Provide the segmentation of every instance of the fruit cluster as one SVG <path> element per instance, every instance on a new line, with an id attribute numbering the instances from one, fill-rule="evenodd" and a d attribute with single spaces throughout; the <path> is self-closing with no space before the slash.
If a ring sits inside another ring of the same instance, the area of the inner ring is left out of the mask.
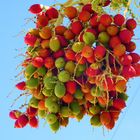
<path id="1" fill-rule="evenodd" d="M 119 14 L 113 16 L 106 14 L 99 15 L 94 11 L 92 9 L 91 4 L 81 5 L 81 8 L 77 8 L 73 6 L 63 7 L 62 11 L 58 10 L 53 7 L 44 6 L 37 4 L 35 4 L 30 7 L 29 11 L 34 14 L 36 14 L 36 28 L 29 30 L 24 39 L 28 47 L 26 52 L 27 58 L 22 64 L 24 68 L 24 75 L 26 80 L 17 84 L 16 87 L 20 90 L 26 90 L 32 97 L 29 101 L 26 111 L 23 113 L 17 110 L 13 110 L 9 114 L 11 118 L 16 120 L 15 125 L 16 128 L 23 128 L 28 124 L 32 127 L 38 127 L 38 117 L 46 120 L 52 130 L 56 132 L 60 126 L 67 126 L 70 118 L 76 118 L 79 122 L 86 114 L 91 116 L 90 122 L 92 126 L 104 126 L 108 129 L 112 129 L 118 119 L 122 109 L 126 107 L 126 101 L 128 97 L 126 93 L 128 80 L 133 77 L 140 76 L 140 63 L 138 63 L 140 59 L 139 54 L 135 53 L 136 46 L 132 39 L 134 32 L 133 32 L 137 25 L 136 21 L 133 19 L 126 20 L 123 15 Z M 68 27 L 63 24 L 55 26 L 55 23 L 61 14 L 70 21 Z"/>

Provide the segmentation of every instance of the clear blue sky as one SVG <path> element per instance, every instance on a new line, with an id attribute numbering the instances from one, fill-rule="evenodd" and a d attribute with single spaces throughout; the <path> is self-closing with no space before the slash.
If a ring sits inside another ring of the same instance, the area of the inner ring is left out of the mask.
<path id="1" fill-rule="evenodd" d="M 88 117 L 86 117 L 79 123 L 74 120 L 71 120 L 69 125 L 67 128 L 63 128 L 56 134 L 52 133 L 47 124 L 44 128 L 43 122 L 40 123 L 40 127 L 37 129 L 32 129 L 29 127 L 22 129 L 14 129 L 14 122 L 8 116 L 9 110 L 11 109 L 10 106 L 15 97 L 20 93 L 16 90 L 14 90 L 12 95 L 8 98 L 6 97 L 11 90 L 13 89 L 16 82 L 15 75 L 18 74 L 19 70 L 16 70 L 16 66 L 23 60 L 23 57 L 16 57 L 20 52 L 15 49 L 20 49 L 25 47 L 23 40 L 23 36 L 15 37 L 18 33 L 24 29 L 28 29 L 33 26 L 31 24 L 25 25 L 25 18 L 33 16 L 27 12 L 27 10 L 31 4 L 38 3 L 49 5 L 55 2 L 54 0 L 14 0 L 10 1 L 6 0 L 1 0 L 0 9 L 0 65 L 1 63 L 0 70 L 0 131 L 1 129 L 0 135 L 0 139 L 9 140 L 9 139 L 14 140 L 40 140 L 38 139 L 47 140 L 73 140 L 77 139 L 82 140 L 88 139 L 93 140 L 111 140 L 112 135 L 117 131 L 115 136 L 113 140 L 130 140 L 134 139 L 136 140 L 140 139 L 139 131 L 140 127 L 140 108 L 139 110 L 140 104 L 140 77 L 130 81 L 129 84 L 128 93 L 130 97 L 127 103 L 128 107 L 121 116 L 116 126 L 113 130 L 109 132 L 105 130 L 105 136 L 103 136 L 103 132 L 101 128 L 96 128 L 94 129 L 90 126 Z M 140 38 L 140 28 L 137 28 L 135 32 L 137 38 Z M 137 51 L 140 55 L 140 39 L 137 42 Z M 24 99 L 20 99 L 15 106 L 15 110 Z M 116 128 L 119 124 L 119 129 Z M 132 103 L 132 101 L 133 97 L 134 99 Z M 130 105 L 131 101 L 132 104 Z M 125 114 L 126 111 L 126 116 Z"/>

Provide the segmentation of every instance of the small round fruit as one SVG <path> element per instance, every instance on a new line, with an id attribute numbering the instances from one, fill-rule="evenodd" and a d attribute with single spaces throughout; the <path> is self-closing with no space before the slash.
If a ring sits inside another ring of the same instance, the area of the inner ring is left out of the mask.
<path id="1" fill-rule="evenodd" d="M 68 71 L 64 70 L 62 71 L 58 74 L 58 77 L 59 81 L 64 82 L 64 83 L 70 80 L 70 73 Z"/>
<path id="2" fill-rule="evenodd" d="M 47 114 L 46 119 L 46 120 L 48 123 L 49 124 L 54 124 L 57 120 L 57 116 L 56 115 L 51 113 L 52 114 Z"/>
<path id="3" fill-rule="evenodd" d="M 59 69 L 64 67 L 65 65 L 65 61 L 63 57 L 60 57 L 56 59 L 55 62 L 55 66 Z"/>

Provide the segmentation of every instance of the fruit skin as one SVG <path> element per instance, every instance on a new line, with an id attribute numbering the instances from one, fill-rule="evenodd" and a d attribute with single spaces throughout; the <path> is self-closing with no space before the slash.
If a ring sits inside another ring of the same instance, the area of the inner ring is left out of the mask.
<path id="1" fill-rule="evenodd" d="M 58 18 L 58 14 L 59 15 L 57 10 L 55 8 L 51 7 L 47 7 L 46 13 L 45 14 L 51 19 L 53 19 Z"/>
<path id="2" fill-rule="evenodd" d="M 125 54 L 124 55 L 119 58 L 121 59 L 119 59 L 121 64 L 124 65 L 130 65 L 132 63 L 132 59 L 131 55 Z"/>
<path id="3" fill-rule="evenodd" d="M 72 50 L 71 49 L 67 49 L 65 52 L 65 56 L 67 60 L 72 60 L 73 61 L 74 60 L 75 62 L 75 57 L 76 53 Z"/>
<path id="4" fill-rule="evenodd" d="M 57 120 L 57 116 L 55 114 L 51 113 L 52 114 L 47 114 L 46 119 L 49 125 L 50 124 L 54 124 Z"/>
<path id="5" fill-rule="evenodd" d="M 16 88 L 19 90 L 25 90 L 26 88 L 26 84 L 23 80 L 21 83 L 20 81 L 17 85 L 16 83 Z"/>
<path id="6" fill-rule="evenodd" d="M 75 34 L 73 33 L 71 29 L 69 29 L 64 32 L 64 36 L 67 40 L 71 40 L 75 38 Z"/>
<path id="7" fill-rule="evenodd" d="M 34 47 L 35 44 L 37 40 L 37 37 L 36 36 L 29 33 L 27 33 L 24 38 L 24 40 L 25 44 L 30 45 L 28 46 Z"/>
<path id="8" fill-rule="evenodd" d="M 119 36 L 121 40 L 122 43 L 126 43 L 127 44 L 128 42 L 129 44 L 132 38 L 132 34 L 129 30 L 125 29 L 121 31 L 120 30 Z"/>
<path id="9" fill-rule="evenodd" d="M 60 81 L 65 83 L 66 82 L 70 80 L 70 73 L 64 70 L 62 71 L 58 74 L 58 78 Z"/>
<path id="10" fill-rule="evenodd" d="M 136 72 L 136 75 L 134 76 L 140 76 L 140 63 L 136 63 L 132 65 Z"/>
<path id="11" fill-rule="evenodd" d="M 103 126 L 104 125 L 108 125 L 111 121 L 111 116 L 109 112 L 103 111 L 100 115 L 100 120 Z"/>
<path id="12" fill-rule="evenodd" d="M 120 99 L 115 99 L 113 102 L 113 107 L 119 110 L 120 110 L 126 107 L 125 101 L 119 98 Z"/>
<path id="13" fill-rule="evenodd" d="M 117 83 L 115 84 L 115 88 L 117 92 L 124 93 L 127 87 L 126 86 L 126 80 L 121 80 L 117 81 Z"/>
<path id="14" fill-rule="evenodd" d="M 82 54 L 81 55 L 86 58 L 88 58 L 92 56 L 93 56 L 93 48 L 92 48 L 89 46 L 84 46 L 82 50 Z"/>
<path id="15" fill-rule="evenodd" d="M 55 123 L 50 125 L 50 127 L 53 132 L 57 132 L 58 131 L 60 126 L 60 122 L 57 120 Z"/>
<path id="16" fill-rule="evenodd" d="M 51 50 L 55 52 L 59 50 L 60 48 L 60 42 L 58 38 L 56 37 L 52 38 L 51 37 L 49 45 Z"/>
<path id="17" fill-rule="evenodd" d="M 48 111 L 51 113 L 58 113 L 60 109 L 59 105 L 57 105 L 59 104 L 55 102 L 51 102 L 50 106 L 48 106 Z"/>
<path id="18" fill-rule="evenodd" d="M 116 25 L 121 26 L 124 24 L 125 20 L 124 16 L 120 14 L 118 14 L 114 16 L 114 22 Z"/>
<path id="19" fill-rule="evenodd" d="M 83 99 L 83 94 L 81 90 L 79 89 L 78 88 L 74 94 L 74 97 L 77 99 Z"/>
<path id="20" fill-rule="evenodd" d="M 108 32 L 101 32 L 100 34 L 99 32 L 98 38 L 99 42 L 103 43 L 104 44 L 108 43 L 110 39 L 110 36 L 106 33 Z"/>
<path id="21" fill-rule="evenodd" d="M 59 98 L 61 98 L 65 95 L 66 91 L 65 85 L 62 83 L 57 83 L 54 90 L 55 95 Z"/>
<path id="22" fill-rule="evenodd" d="M 69 72 L 71 74 L 75 73 L 74 72 L 75 66 L 76 66 L 74 62 L 75 61 L 67 61 L 65 65 L 65 70 Z"/>
<path id="23" fill-rule="evenodd" d="M 21 112 L 17 110 L 12 110 L 11 112 L 10 110 L 9 117 L 12 119 L 17 120 L 18 118 L 21 114 Z"/>
<path id="24" fill-rule="evenodd" d="M 39 100 L 34 97 L 32 97 L 29 102 L 29 106 L 33 107 L 34 108 L 38 108 L 38 106 Z"/>
<path id="25" fill-rule="evenodd" d="M 111 130 L 112 129 L 113 129 L 115 125 L 115 122 L 112 118 L 110 122 L 110 123 L 105 125 L 106 128 Z"/>
<path id="26" fill-rule="evenodd" d="M 33 78 L 30 78 L 30 79 L 26 81 L 26 87 L 30 89 L 37 88 L 39 85 L 39 80 L 35 78 L 31 77 Z"/>
<path id="27" fill-rule="evenodd" d="M 42 5 L 38 4 L 33 4 L 29 9 L 29 11 L 33 14 L 39 14 L 42 10 Z"/>
<path id="28" fill-rule="evenodd" d="M 29 117 L 33 117 L 36 116 L 37 112 L 37 108 L 32 108 L 34 107 L 29 106 L 26 111 L 26 112 Z"/>
<path id="29" fill-rule="evenodd" d="M 95 42 L 95 35 L 93 33 L 89 32 L 85 32 L 83 35 L 83 41 L 88 45 L 92 44 L 91 45 Z"/>
<path id="30" fill-rule="evenodd" d="M 128 19 L 126 22 L 126 27 L 130 30 L 134 30 L 136 28 L 137 24 L 135 20 L 133 19 Z"/>
<path id="31" fill-rule="evenodd" d="M 58 50 L 58 51 L 53 53 L 53 57 L 56 58 L 63 57 L 64 55 L 64 51 L 62 50 Z"/>
<path id="32" fill-rule="evenodd" d="M 125 54 L 126 50 L 126 49 L 125 45 L 121 44 L 120 44 L 116 46 L 115 47 L 113 50 L 113 52 L 115 56 L 119 56 L 119 57 Z"/>
<path id="33" fill-rule="evenodd" d="M 68 81 L 67 83 L 66 81 L 66 88 L 67 92 L 71 93 L 69 94 L 74 94 L 76 92 L 77 86 L 76 82 L 72 81 Z"/>
<path id="34" fill-rule="evenodd" d="M 109 44 L 110 48 L 114 48 L 122 43 L 121 42 L 121 41 L 119 37 L 118 36 L 114 36 L 110 38 Z"/>
<path id="35" fill-rule="evenodd" d="M 72 45 L 72 50 L 76 53 L 80 53 L 82 50 L 84 46 L 84 43 L 82 42 L 77 42 Z"/>
<path id="36" fill-rule="evenodd" d="M 82 30 L 83 30 L 83 26 L 81 22 L 79 21 L 74 21 L 73 23 L 72 21 L 71 28 L 72 32 L 76 35 L 79 35 Z"/>
<path id="37" fill-rule="evenodd" d="M 75 102 L 75 101 L 71 103 L 70 106 L 71 109 L 73 114 L 76 115 L 78 115 L 80 112 L 80 104 L 79 106 L 78 102 Z"/>
<path id="38" fill-rule="evenodd" d="M 84 10 L 80 12 L 78 17 L 80 21 L 81 20 L 83 22 L 87 22 L 90 18 L 91 15 L 90 14 L 88 11 L 84 11 Z"/>
<path id="39" fill-rule="evenodd" d="M 104 15 L 101 15 L 99 22 L 105 26 L 109 26 L 112 22 L 113 21 L 111 16 L 107 14 L 102 14 Z"/>
<path id="40" fill-rule="evenodd" d="M 89 109 L 90 113 L 92 113 L 92 115 L 96 115 L 96 114 L 100 113 L 101 110 L 99 106 L 96 106 L 92 105 Z"/>
<path id="41" fill-rule="evenodd" d="M 119 31 L 118 27 L 114 25 L 111 25 L 107 27 L 107 32 L 110 36 L 114 36 L 117 35 L 117 34 Z"/>
<path id="42" fill-rule="evenodd" d="M 63 118 L 64 117 L 69 117 L 72 113 L 69 107 L 65 106 L 62 106 L 60 110 L 60 112 Z"/>
<path id="43" fill-rule="evenodd" d="M 60 57 L 56 59 L 55 62 L 55 66 L 58 68 L 63 68 L 65 65 L 65 61 L 63 57 Z"/>
<path id="44" fill-rule="evenodd" d="M 60 25 L 55 27 L 55 31 L 56 35 L 62 35 L 63 36 L 65 31 L 68 29 L 64 26 Z"/>
<path id="45" fill-rule="evenodd" d="M 129 54 L 132 58 L 132 63 L 138 63 L 140 60 L 140 55 L 136 53 L 131 53 Z"/>
<path id="46" fill-rule="evenodd" d="M 55 63 L 54 64 L 54 59 L 52 57 L 48 57 L 44 60 L 44 64 L 46 68 L 50 69 L 54 67 Z"/>
<path id="47" fill-rule="evenodd" d="M 72 19 L 76 17 L 77 15 L 77 9 L 75 7 L 71 6 L 67 7 L 64 9 L 64 14 L 70 19 Z"/>
<path id="48" fill-rule="evenodd" d="M 94 11 L 92 9 L 92 5 L 91 4 L 87 4 L 82 7 L 82 11 L 88 11 L 89 13 L 93 13 Z"/>
<path id="49" fill-rule="evenodd" d="M 42 57 L 35 57 L 34 59 L 33 57 L 32 64 L 33 66 L 39 68 L 43 66 L 44 65 L 44 61 Z"/>
<path id="50" fill-rule="evenodd" d="M 70 93 L 66 93 L 63 97 L 62 99 L 63 101 L 64 102 L 68 104 L 72 103 L 73 101 L 73 97 Z"/>
<path id="51" fill-rule="evenodd" d="M 129 52 L 133 52 L 136 48 L 136 44 L 135 43 L 131 41 L 129 44 L 126 44 L 126 51 Z"/>
<path id="52" fill-rule="evenodd" d="M 35 117 L 31 118 L 29 120 L 29 125 L 33 128 L 37 128 L 39 124 L 37 123 L 39 123 L 37 118 Z"/>
<path id="53" fill-rule="evenodd" d="M 101 59 L 105 56 L 106 52 L 106 50 L 104 46 L 96 46 L 96 48 L 94 50 L 94 55 L 97 59 Z"/>
<path id="54" fill-rule="evenodd" d="M 100 121 L 100 116 L 98 115 L 93 116 L 90 120 L 90 124 L 95 127 L 98 127 L 102 125 Z"/>

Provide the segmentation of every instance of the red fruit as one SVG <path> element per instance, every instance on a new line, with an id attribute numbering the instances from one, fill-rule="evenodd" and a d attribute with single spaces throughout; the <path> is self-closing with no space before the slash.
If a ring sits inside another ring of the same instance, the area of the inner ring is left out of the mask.
<path id="1" fill-rule="evenodd" d="M 72 81 L 68 81 L 66 84 L 66 88 L 67 92 L 71 93 L 69 94 L 74 94 L 76 92 L 77 86 L 76 82 Z"/>
<path id="2" fill-rule="evenodd" d="M 75 7 L 71 6 L 67 7 L 64 9 L 64 14 L 70 19 L 72 19 L 76 17 L 77 15 L 77 9 Z"/>
<path id="3" fill-rule="evenodd" d="M 110 38 L 109 44 L 111 48 L 115 48 L 117 46 L 121 44 L 121 40 L 120 39 L 118 36 L 114 36 Z"/>
<path id="4" fill-rule="evenodd" d="M 42 57 L 35 57 L 34 59 L 33 57 L 32 64 L 33 66 L 39 68 L 43 66 L 44 65 L 44 61 Z"/>
<path id="5" fill-rule="evenodd" d="M 124 24 L 125 20 L 124 16 L 120 14 L 118 14 L 114 16 L 114 22 L 116 25 L 121 26 Z"/>
<path id="6" fill-rule="evenodd" d="M 32 5 L 29 9 L 30 12 L 34 14 L 38 14 L 42 11 L 43 7 L 43 6 L 39 4 L 36 4 Z"/>
<path id="7" fill-rule="evenodd" d="M 58 12 L 55 8 L 51 7 L 47 7 L 46 13 L 45 14 L 51 19 L 58 18 Z"/>
<path id="8" fill-rule="evenodd" d="M 121 112 L 121 111 L 112 107 L 110 109 L 110 113 L 113 120 L 116 121 L 117 121 Z"/>
<path id="9" fill-rule="evenodd" d="M 71 40 L 75 38 L 75 34 L 73 33 L 71 29 L 69 29 L 64 32 L 64 36 L 67 40 Z"/>
<path id="10" fill-rule="evenodd" d="M 113 36 L 117 35 L 117 34 L 119 31 L 118 27 L 115 25 L 111 25 L 107 27 L 107 33 L 111 36 Z"/>
<path id="11" fill-rule="evenodd" d="M 33 117 L 37 114 L 37 109 L 29 106 L 26 111 L 27 115 L 32 118 Z"/>
<path id="12" fill-rule="evenodd" d="M 84 47 L 83 47 L 81 56 L 85 57 L 86 58 L 91 58 L 89 57 L 93 56 L 93 48 L 89 47 L 91 46 L 86 46 Z"/>
<path id="13" fill-rule="evenodd" d="M 117 99 L 113 100 L 113 107 L 119 110 L 120 110 L 126 107 L 126 104 L 124 100 L 119 98 L 120 99 Z"/>
<path id="14" fill-rule="evenodd" d="M 131 55 L 125 54 L 124 55 L 120 57 L 120 63 L 123 65 L 130 65 L 132 63 L 132 59 Z"/>
<path id="15" fill-rule="evenodd" d="M 100 18 L 99 22 L 105 26 L 107 26 L 111 25 L 112 21 L 113 21 L 111 16 L 107 14 L 103 14 Z"/>
<path id="16" fill-rule="evenodd" d="M 77 35 L 79 35 L 82 30 L 83 30 L 83 26 L 81 22 L 80 21 L 76 21 L 72 23 L 71 28 L 72 32 Z"/>
<path id="17" fill-rule="evenodd" d="M 15 120 L 18 119 L 18 118 L 20 115 L 22 113 L 17 110 L 12 110 L 11 112 L 10 110 L 9 116 L 10 118 Z"/>
<path id="18" fill-rule="evenodd" d="M 58 50 L 58 51 L 53 53 L 53 57 L 56 58 L 58 58 L 64 56 L 64 51 L 62 50 Z"/>
<path id="19" fill-rule="evenodd" d="M 101 59 L 105 56 L 106 52 L 106 50 L 104 46 L 96 46 L 96 48 L 94 50 L 94 54 L 97 59 Z"/>
<path id="20" fill-rule="evenodd" d="M 106 28 L 103 24 L 99 23 L 98 27 L 98 31 L 101 32 L 107 31 L 106 30 Z"/>
<path id="21" fill-rule="evenodd" d="M 90 67 L 86 69 L 86 75 L 90 77 L 93 77 L 99 74 L 100 72 L 100 70 L 98 69 L 94 69 Z"/>
<path id="22" fill-rule="evenodd" d="M 87 62 L 92 63 L 96 62 L 95 61 L 95 57 L 94 52 L 93 50 L 93 55 L 90 57 L 86 58 Z"/>
<path id="23" fill-rule="evenodd" d="M 65 31 L 68 29 L 64 26 L 60 25 L 55 27 L 55 31 L 56 35 L 62 35 L 63 36 Z"/>
<path id="24" fill-rule="evenodd" d="M 111 2 L 111 0 L 107 0 L 101 4 L 104 8 L 105 7 L 108 6 Z"/>
<path id="25" fill-rule="evenodd" d="M 75 55 L 76 55 L 74 51 L 70 49 L 67 49 L 65 52 L 65 56 L 67 60 L 70 60 L 75 61 Z"/>
<path id="26" fill-rule="evenodd" d="M 126 23 L 126 27 L 130 30 L 134 30 L 136 28 L 137 24 L 135 20 L 133 19 L 128 19 Z"/>
<path id="27" fill-rule="evenodd" d="M 70 93 L 66 93 L 63 97 L 62 99 L 65 103 L 69 104 L 73 101 L 73 97 Z"/>
<path id="28" fill-rule="evenodd" d="M 132 34 L 129 30 L 125 29 L 121 31 L 120 30 L 119 36 L 121 40 L 122 43 L 130 43 L 130 42 L 132 38 Z"/>
<path id="29" fill-rule="evenodd" d="M 111 121 L 111 116 L 109 112 L 107 112 L 103 111 L 100 115 L 100 120 L 103 126 L 104 125 L 108 125 Z"/>
<path id="30" fill-rule="evenodd" d="M 88 11 L 81 11 L 79 14 L 78 19 L 79 17 L 79 21 L 80 20 L 83 22 L 87 22 L 90 18 L 91 15 L 90 14 Z"/>
<path id="31" fill-rule="evenodd" d="M 86 58 L 82 57 L 80 52 L 79 54 L 78 54 L 75 56 L 76 60 L 77 63 L 81 64 L 85 64 L 86 62 Z"/>
<path id="32" fill-rule="evenodd" d="M 136 63 L 132 65 L 134 68 L 136 72 L 136 76 L 140 76 L 140 63 Z"/>
<path id="33" fill-rule="evenodd" d="M 88 11 L 89 13 L 93 13 L 94 11 L 92 9 L 92 5 L 91 4 L 87 4 L 83 6 L 82 11 Z"/>
<path id="34" fill-rule="evenodd" d="M 28 32 L 24 38 L 24 40 L 25 44 L 26 44 L 33 47 L 35 44 L 37 40 L 37 37 L 29 33 Z"/>
<path id="35" fill-rule="evenodd" d="M 45 67 L 49 69 L 53 68 L 54 66 L 54 59 L 51 57 L 47 57 L 45 60 Z"/>
<path id="36" fill-rule="evenodd" d="M 68 42 L 64 36 L 57 35 L 58 40 L 60 41 L 60 45 L 63 47 L 64 47 L 68 46 Z"/>
<path id="37" fill-rule="evenodd" d="M 133 66 L 124 66 L 122 72 L 122 76 L 123 76 L 127 79 L 134 77 L 136 74 L 136 72 Z"/>
<path id="38" fill-rule="evenodd" d="M 133 52 L 136 48 L 136 44 L 135 43 L 131 41 L 130 43 L 126 45 L 126 51 L 129 52 Z"/>
<path id="39" fill-rule="evenodd" d="M 38 119 L 35 117 L 31 118 L 29 121 L 29 125 L 34 128 L 37 128 L 38 126 Z"/>
<path id="40" fill-rule="evenodd" d="M 118 45 L 114 47 L 116 48 L 113 48 L 113 51 L 114 55 L 119 57 L 125 54 L 126 53 L 126 49 L 125 45 L 121 44 Z"/>
<path id="41" fill-rule="evenodd" d="M 98 34 L 96 30 L 92 28 L 87 28 L 85 32 L 89 32 L 94 34 L 96 37 L 97 35 Z"/>
<path id="42" fill-rule="evenodd" d="M 40 49 L 38 52 L 39 56 L 43 58 L 45 58 L 49 56 L 50 54 L 50 50 L 48 49 Z M 44 61 L 44 60 L 43 59 L 43 61 Z"/>
<path id="43" fill-rule="evenodd" d="M 19 125 L 21 129 L 22 128 L 24 127 L 28 124 L 29 120 L 28 117 L 24 114 L 18 117 L 20 118 L 17 119 L 18 123 L 18 127 Z"/>
<path id="44" fill-rule="evenodd" d="M 90 24 L 93 28 L 94 27 L 98 26 L 99 22 L 98 21 L 98 15 L 93 15 L 90 20 Z"/>
<path id="45" fill-rule="evenodd" d="M 16 83 L 16 88 L 20 90 L 25 90 L 26 88 L 26 84 L 23 80 L 21 83 L 20 81 L 17 85 Z"/>
<path id="46" fill-rule="evenodd" d="M 136 53 L 131 53 L 129 54 L 132 58 L 132 63 L 136 63 L 140 61 L 140 55 Z"/>
<path id="47" fill-rule="evenodd" d="M 111 123 L 106 124 L 105 126 L 106 128 L 111 130 L 112 129 L 113 129 L 115 125 L 115 122 L 112 118 L 110 122 Z"/>
<path id="48" fill-rule="evenodd" d="M 17 119 L 15 122 L 14 128 L 22 128 L 21 124 L 20 126 Z"/>

